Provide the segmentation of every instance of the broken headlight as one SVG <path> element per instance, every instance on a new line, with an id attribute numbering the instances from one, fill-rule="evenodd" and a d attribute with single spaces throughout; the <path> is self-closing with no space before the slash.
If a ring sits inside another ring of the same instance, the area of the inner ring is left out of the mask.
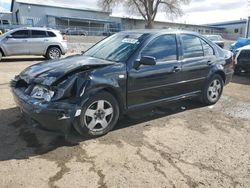
<path id="1" fill-rule="evenodd" d="M 55 92 L 50 90 L 45 87 L 41 86 L 35 86 L 32 91 L 31 93 L 31 97 L 38 99 L 42 99 L 48 102 L 51 101 L 52 97 L 54 96 Z"/>

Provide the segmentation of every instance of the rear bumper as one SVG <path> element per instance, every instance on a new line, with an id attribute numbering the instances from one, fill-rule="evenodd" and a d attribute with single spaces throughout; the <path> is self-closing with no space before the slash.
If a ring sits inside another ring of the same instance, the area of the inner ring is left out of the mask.
<path id="1" fill-rule="evenodd" d="M 229 84 L 232 80 L 232 78 L 234 73 L 233 69 L 231 72 L 225 74 L 225 85 Z"/>
<path id="2" fill-rule="evenodd" d="M 80 114 L 81 110 L 80 109 L 77 105 L 61 102 L 55 102 L 45 103 L 38 100 L 32 98 L 26 95 L 19 89 L 12 88 L 12 92 L 16 103 L 20 108 L 22 112 L 26 115 L 33 121 L 43 128 L 48 129 L 46 130 L 58 131 L 62 132 L 66 134 L 76 119 Z"/>
<path id="3" fill-rule="evenodd" d="M 68 50 L 68 46 L 67 42 L 63 42 L 62 45 L 61 49 L 62 53 L 62 55 L 65 55 L 66 54 Z"/>

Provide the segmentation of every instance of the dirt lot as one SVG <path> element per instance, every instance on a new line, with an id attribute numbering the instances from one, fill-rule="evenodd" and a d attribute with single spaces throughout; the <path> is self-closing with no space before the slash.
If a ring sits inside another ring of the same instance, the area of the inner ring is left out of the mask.
<path id="1" fill-rule="evenodd" d="M 194 101 L 185 101 L 174 104 L 165 104 L 161 106 L 132 113 L 122 118 L 116 129 L 107 135 L 97 139 L 87 140 L 79 136 L 73 130 L 69 139 L 65 140 L 63 136 L 57 133 L 47 132 L 33 127 L 25 122 L 21 115 L 12 98 L 8 84 L 11 78 L 29 65 L 44 60 L 39 58 L 31 59 L 17 59 L 9 58 L 0 63 L 0 187 L 32 187 L 98 187 L 102 188 L 111 187 L 146 187 L 150 188 L 163 187 L 181 188 L 186 187 L 250 187 L 250 74 L 234 78 L 232 83 L 226 87 L 222 98 L 216 106 L 205 107 Z"/>

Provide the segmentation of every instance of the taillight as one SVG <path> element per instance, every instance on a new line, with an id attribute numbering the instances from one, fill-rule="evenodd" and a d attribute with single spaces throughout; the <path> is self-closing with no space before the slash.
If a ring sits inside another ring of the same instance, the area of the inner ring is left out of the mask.
<path id="1" fill-rule="evenodd" d="M 236 63 L 236 58 L 235 60 L 236 56 L 235 53 L 232 57 L 232 63 L 234 67 Z"/>

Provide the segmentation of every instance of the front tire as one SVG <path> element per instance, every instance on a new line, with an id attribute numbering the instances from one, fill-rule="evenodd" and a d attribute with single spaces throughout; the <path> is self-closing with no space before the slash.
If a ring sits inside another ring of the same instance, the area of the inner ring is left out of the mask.
<path id="1" fill-rule="evenodd" d="M 74 125 L 74 126 L 76 130 L 80 135 L 90 137 L 94 137 L 101 136 L 106 134 L 113 129 L 117 122 L 119 118 L 119 107 L 117 102 L 115 98 L 110 94 L 106 92 L 101 92 L 93 96 L 86 102 L 82 108 L 82 112 L 78 120 Z"/>
<path id="2" fill-rule="evenodd" d="M 207 105 L 212 105 L 218 102 L 221 96 L 223 91 L 224 83 L 222 77 L 220 75 L 216 74 L 217 75 L 212 76 L 206 84 L 202 92 L 202 103 L 206 104 Z"/>
<path id="3" fill-rule="evenodd" d="M 51 47 L 47 50 L 46 57 L 48 59 L 55 60 L 60 58 L 62 54 L 62 53 L 59 47 Z"/>

